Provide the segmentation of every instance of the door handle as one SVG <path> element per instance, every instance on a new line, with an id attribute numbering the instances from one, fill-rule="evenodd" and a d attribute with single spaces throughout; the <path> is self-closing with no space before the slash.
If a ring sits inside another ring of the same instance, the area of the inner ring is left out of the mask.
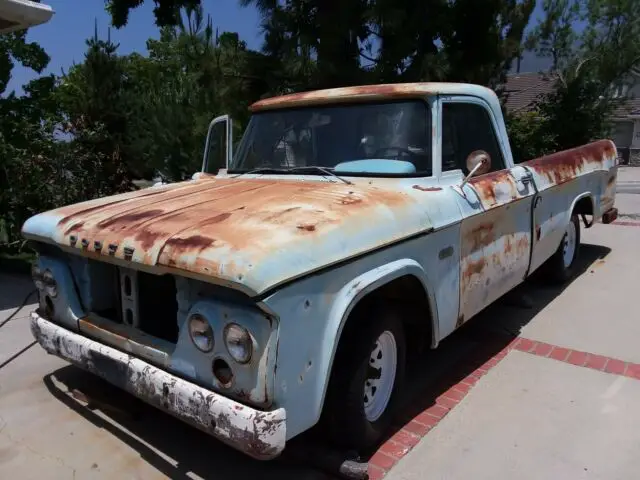
<path id="1" fill-rule="evenodd" d="M 524 184 L 532 183 L 533 181 L 533 176 L 531 172 L 525 172 L 520 178 L 521 182 Z"/>

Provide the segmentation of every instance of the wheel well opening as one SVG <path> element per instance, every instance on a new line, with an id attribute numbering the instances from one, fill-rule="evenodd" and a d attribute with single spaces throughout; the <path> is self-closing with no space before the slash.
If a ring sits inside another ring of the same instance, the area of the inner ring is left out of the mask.
<path id="1" fill-rule="evenodd" d="M 345 326 L 341 339 L 346 337 L 361 322 L 366 321 L 367 312 L 375 312 L 375 305 L 383 304 L 387 305 L 392 304 L 399 309 L 405 329 L 408 352 L 421 351 L 425 346 L 430 347 L 433 342 L 433 332 L 430 306 L 426 291 L 419 279 L 413 275 L 405 275 L 389 282 L 370 292 L 360 300 L 351 312 Z"/>
<path id="2" fill-rule="evenodd" d="M 405 275 L 389 282 L 368 293 L 358 301 L 349 314 L 339 339 L 328 380 L 326 395 L 324 402 L 321 423 L 327 423 L 330 413 L 325 407 L 334 404 L 336 392 L 335 388 L 337 377 L 334 373 L 343 366 L 351 351 L 360 338 L 362 327 L 368 323 L 375 314 L 377 305 L 383 305 L 387 306 L 391 303 L 399 309 L 405 333 L 405 359 L 406 365 L 426 347 L 431 347 L 433 340 L 431 312 L 426 291 L 418 278 L 412 275 Z"/>
<path id="3" fill-rule="evenodd" d="M 584 224 L 585 228 L 591 227 L 593 223 L 593 218 L 591 222 L 587 222 L 586 215 L 592 216 L 593 217 L 594 213 L 593 203 L 590 196 L 585 196 L 577 201 L 573 209 L 572 214 L 576 214 L 581 216 Z"/>
<path id="4" fill-rule="evenodd" d="M 590 197 L 583 197 L 577 201 L 574 207 L 573 212 L 574 213 L 588 215 L 593 215 L 593 204 Z"/>

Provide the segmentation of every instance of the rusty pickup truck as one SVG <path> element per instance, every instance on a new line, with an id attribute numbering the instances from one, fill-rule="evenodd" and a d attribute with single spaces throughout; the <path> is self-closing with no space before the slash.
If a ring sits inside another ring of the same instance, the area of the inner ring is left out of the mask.
<path id="1" fill-rule="evenodd" d="M 23 234 L 40 254 L 32 272 L 40 303 L 31 320 L 32 334 L 46 351 L 70 361 L 259 460 L 278 457 L 288 440 L 317 425 L 337 444 L 354 449 L 366 449 L 382 439 L 402 387 L 406 359 L 420 343 L 432 347 L 536 271 L 552 282 L 565 281 L 571 276 L 580 247 L 580 230 L 595 223 L 615 221 L 616 145 L 605 139 L 530 161 L 514 163 L 498 99 L 490 89 L 468 84 L 420 83 L 339 88 L 263 99 L 251 106 L 252 116 L 234 154 L 231 119 L 224 115 L 211 122 L 202 169 L 191 180 L 88 201 L 39 214 L 25 221 Z"/>

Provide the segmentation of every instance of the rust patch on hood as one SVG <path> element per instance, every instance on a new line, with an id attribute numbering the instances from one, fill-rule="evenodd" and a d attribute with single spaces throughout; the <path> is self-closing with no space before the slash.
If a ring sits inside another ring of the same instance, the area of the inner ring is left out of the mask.
<path id="1" fill-rule="evenodd" d="M 324 251 L 336 256 L 353 255 L 430 228 L 428 222 L 408 222 L 416 214 L 424 214 L 417 197 L 413 197 L 394 182 L 390 188 L 366 183 L 351 185 L 332 182 L 211 177 L 196 181 L 170 185 L 152 192 L 142 191 L 105 198 L 61 208 L 44 214 L 61 218 L 51 237 L 56 243 L 82 249 L 83 254 L 96 258 L 110 257 L 147 265 L 176 268 L 198 274 L 221 278 L 225 281 L 239 282 L 252 270 L 273 259 L 274 254 L 281 254 L 282 272 L 268 273 L 277 276 L 287 275 L 289 269 L 317 268 L 325 262 L 340 261 L 317 252 Z M 295 262 L 286 259 L 293 253 L 299 256 Z M 349 249 L 343 252 L 346 241 Z"/>

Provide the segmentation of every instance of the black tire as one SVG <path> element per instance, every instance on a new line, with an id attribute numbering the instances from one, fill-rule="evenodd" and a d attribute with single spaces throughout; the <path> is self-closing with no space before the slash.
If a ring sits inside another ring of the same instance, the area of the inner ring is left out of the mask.
<path id="1" fill-rule="evenodd" d="M 321 420 L 324 432 L 328 435 L 332 444 L 357 451 L 364 451 L 376 445 L 387 431 L 393 418 L 394 411 L 403 385 L 405 369 L 406 345 L 402 322 L 398 311 L 392 308 L 378 305 L 361 313 L 362 317 L 349 319 L 352 327 L 343 333 L 334 362 Z M 369 421 L 365 413 L 365 383 L 370 372 L 369 363 L 377 341 L 384 332 L 389 332 L 394 338 L 396 346 L 396 371 L 390 398 L 382 414 L 374 421 Z"/>
<path id="2" fill-rule="evenodd" d="M 573 255 L 569 263 L 565 262 L 565 250 L 569 236 L 568 232 L 565 233 L 555 253 L 550 257 L 545 266 L 545 276 L 550 283 L 560 284 L 566 282 L 573 276 L 575 267 L 576 259 L 578 258 L 580 247 L 580 223 L 577 214 L 572 214 L 570 222 L 575 230 L 575 247 Z"/>

